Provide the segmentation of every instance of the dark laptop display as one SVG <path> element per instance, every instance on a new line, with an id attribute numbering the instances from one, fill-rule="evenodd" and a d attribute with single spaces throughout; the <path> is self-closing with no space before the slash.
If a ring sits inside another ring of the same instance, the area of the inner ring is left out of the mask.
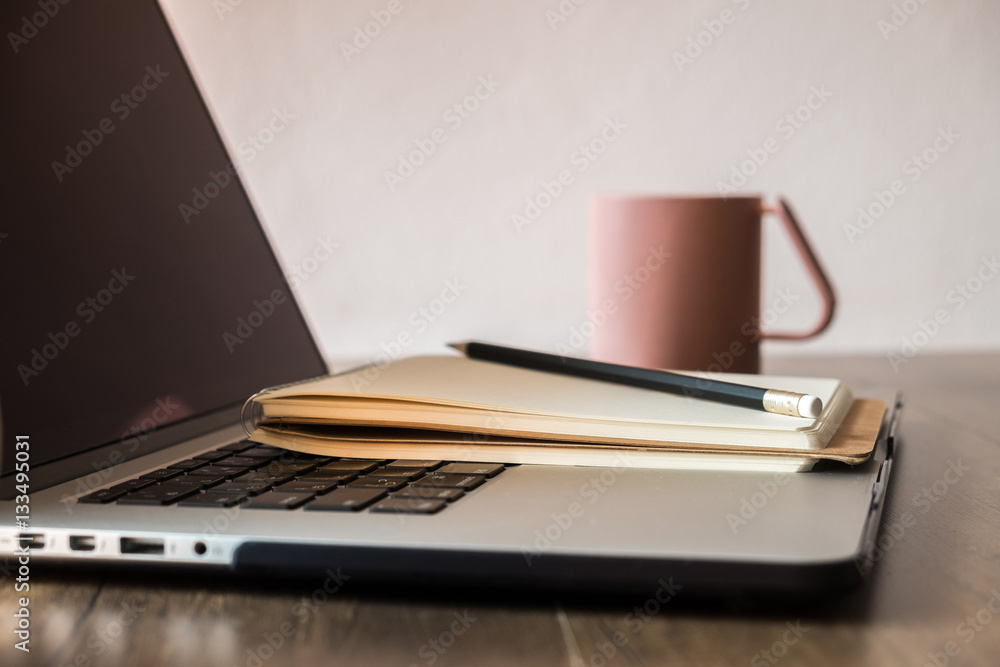
<path id="1" fill-rule="evenodd" d="M 3 448 L 2 475 L 14 469 L 13 444 L 17 434 L 30 434 L 33 467 L 107 443 L 134 445 L 162 426 L 241 402 L 260 387 L 324 373 L 323 363 L 222 144 L 155 3 L 112 0 L 51 5 L 54 15 L 44 15 L 36 0 L 3 2 L 0 21 L 6 34 L 0 83 L 5 94 L 0 116 L 5 135 L 2 177 L 5 211 L 0 227 L 0 270 L 2 329 L 0 384 Z"/>

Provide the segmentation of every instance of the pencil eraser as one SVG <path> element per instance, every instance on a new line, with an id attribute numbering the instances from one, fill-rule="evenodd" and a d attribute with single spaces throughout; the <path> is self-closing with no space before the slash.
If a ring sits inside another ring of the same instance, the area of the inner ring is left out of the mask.
<path id="1" fill-rule="evenodd" d="M 822 400 L 815 396 L 806 394 L 799 399 L 797 410 L 801 416 L 809 418 L 817 418 L 820 414 L 822 410 Z"/>

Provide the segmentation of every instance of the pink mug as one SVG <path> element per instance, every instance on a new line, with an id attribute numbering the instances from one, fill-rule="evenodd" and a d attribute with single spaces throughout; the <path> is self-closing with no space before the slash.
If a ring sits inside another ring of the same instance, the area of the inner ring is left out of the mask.
<path id="1" fill-rule="evenodd" d="M 764 205 L 760 196 L 723 197 L 719 196 L 684 197 L 597 196 L 590 201 L 590 313 L 597 313 L 589 356 L 603 361 L 655 368 L 725 372 L 759 373 L 759 340 L 799 340 L 822 333 L 832 319 L 836 302 L 833 289 L 788 205 L 780 198 L 776 206 Z M 823 311 L 817 326 L 799 333 L 764 332 L 760 330 L 761 226 L 763 215 L 774 212 L 784 224 L 822 299 Z"/>

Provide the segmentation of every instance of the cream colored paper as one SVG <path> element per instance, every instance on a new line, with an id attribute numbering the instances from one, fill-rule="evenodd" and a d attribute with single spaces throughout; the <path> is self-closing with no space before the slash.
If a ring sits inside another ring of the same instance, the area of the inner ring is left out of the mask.
<path id="1" fill-rule="evenodd" d="M 762 471 L 791 472 L 808 470 L 823 459 L 859 465 L 869 458 L 875 446 L 886 408 L 885 402 L 877 399 L 859 399 L 854 402 L 828 446 L 824 449 L 798 452 L 769 448 L 759 448 L 749 451 L 723 446 L 704 447 L 680 445 L 664 449 L 622 445 L 601 445 L 561 442 L 544 442 L 504 438 L 456 437 L 433 433 L 403 433 L 398 437 L 378 431 L 367 438 L 362 437 L 366 429 L 353 429 L 353 433 L 321 426 L 287 425 L 264 425 L 253 434 L 254 441 L 318 455 L 370 458 L 433 459 L 489 462 L 618 467 Z"/>
<path id="2" fill-rule="evenodd" d="M 403 359 L 380 368 L 374 367 L 264 391 L 247 404 L 257 418 L 252 421 L 433 429 L 466 434 L 480 433 L 519 438 L 542 438 L 587 443 L 674 447 L 679 444 L 805 450 L 824 448 L 851 405 L 850 391 L 835 379 L 723 374 L 710 375 L 714 379 L 815 394 L 825 403 L 818 419 L 790 417 L 682 396 L 518 368 L 456 356 L 427 356 Z"/>

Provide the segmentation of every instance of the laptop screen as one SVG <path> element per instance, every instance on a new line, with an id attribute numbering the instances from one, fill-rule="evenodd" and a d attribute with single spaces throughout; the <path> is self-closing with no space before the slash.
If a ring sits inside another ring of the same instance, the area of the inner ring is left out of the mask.
<path id="1" fill-rule="evenodd" d="M 155 0 L 100 0 L 70 4 L 7 0 L 0 11 L 4 34 L 0 115 L 4 136 L 2 170 L 4 214 L 0 224 L 0 269 L 2 333 L 0 376 L 4 476 L 13 470 L 15 437 L 29 436 L 32 467 L 112 442 L 133 443 L 170 424 L 239 403 L 262 387 L 324 373 L 324 364 Z"/>

